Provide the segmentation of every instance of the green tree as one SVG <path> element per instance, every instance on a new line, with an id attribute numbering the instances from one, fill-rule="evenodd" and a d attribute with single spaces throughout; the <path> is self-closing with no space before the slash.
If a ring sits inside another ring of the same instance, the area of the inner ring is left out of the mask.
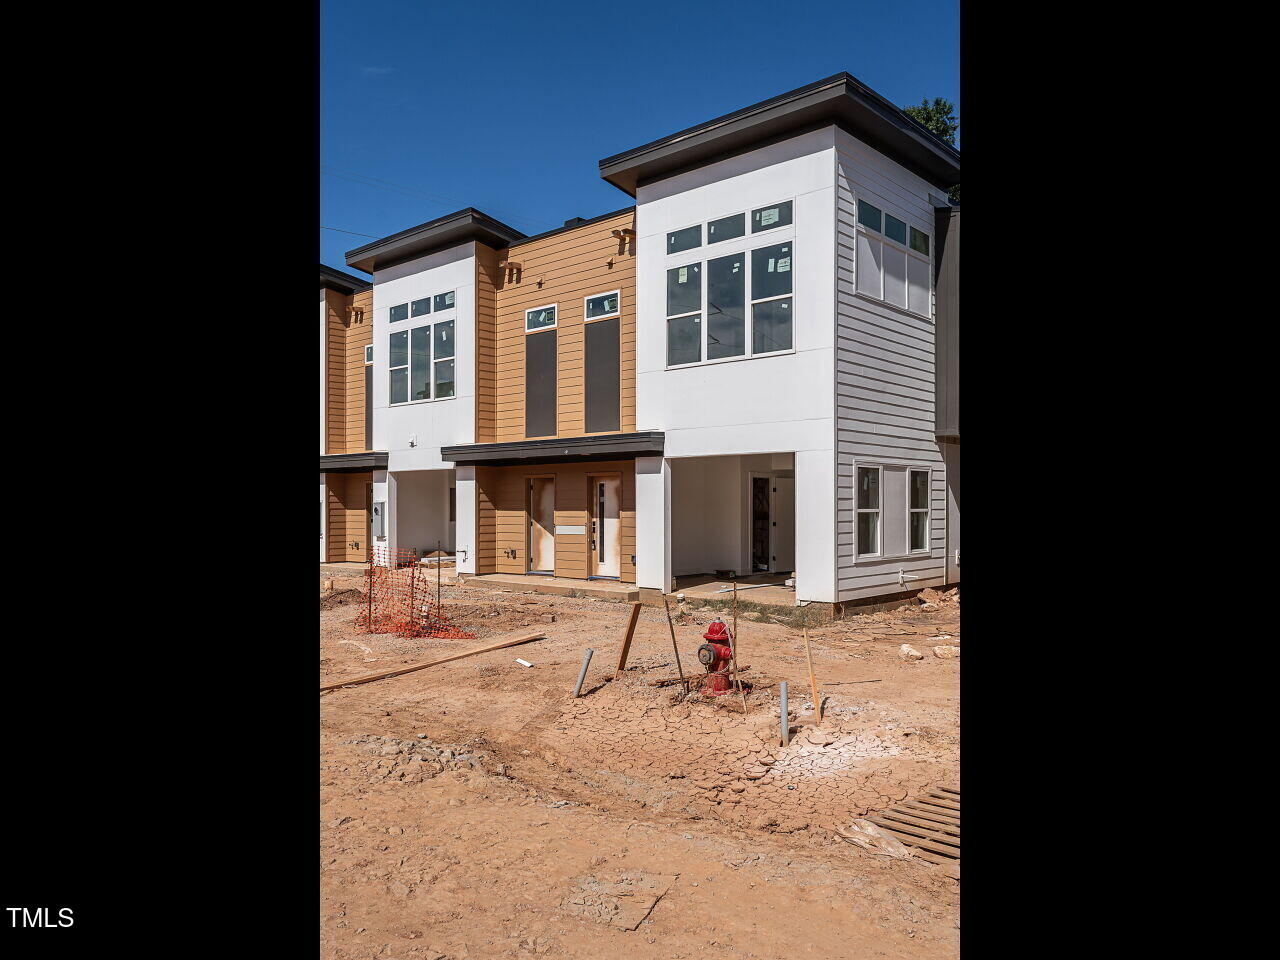
<path id="1" fill-rule="evenodd" d="M 931 103 L 927 98 L 923 98 L 919 106 L 905 106 L 902 111 L 914 119 L 940 139 L 954 146 L 956 133 L 960 124 L 955 112 L 955 105 L 945 98 L 937 97 Z M 950 198 L 953 203 L 960 203 L 960 187 L 957 183 L 950 189 Z"/>

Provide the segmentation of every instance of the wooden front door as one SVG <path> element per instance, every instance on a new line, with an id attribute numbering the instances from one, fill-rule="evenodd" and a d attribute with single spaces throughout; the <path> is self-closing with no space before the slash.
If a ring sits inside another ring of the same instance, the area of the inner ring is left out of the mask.
<path id="1" fill-rule="evenodd" d="M 591 576 L 617 579 L 620 574 L 621 527 L 619 504 L 620 500 L 621 478 L 618 474 L 589 476 L 590 500 L 589 504 L 590 524 Z"/>
<path id="2" fill-rule="evenodd" d="M 528 479 L 528 573 L 554 574 L 555 566 L 555 530 L 554 519 L 555 497 L 555 481 L 553 477 L 539 477 Z"/>

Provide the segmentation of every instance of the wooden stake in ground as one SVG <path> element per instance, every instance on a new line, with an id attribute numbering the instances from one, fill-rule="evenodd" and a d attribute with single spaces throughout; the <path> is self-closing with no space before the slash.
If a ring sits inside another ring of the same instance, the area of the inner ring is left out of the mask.
<path id="1" fill-rule="evenodd" d="M 633 603 L 615 675 L 615 679 L 620 677 L 625 666 L 641 607 L 640 602 Z"/>
<path id="2" fill-rule="evenodd" d="M 664 594 L 663 600 L 670 631 L 676 663 L 681 682 L 684 682 L 684 676 L 681 663 L 672 619 L 667 598 Z"/>
<path id="3" fill-rule="evenodd" d="M 740 695 L 742 704 L 742 710 L 745 715 L 747 708 L 745 691 L 738 676 L 737 661 L 736 653 L 738 644 L 737 619 L 737 585 L 735 576 L 733 583 L 733 623 L 730 646 L 731 654 L 731 673 L 734 684 Z"/>
<path id="4" fill-rule="evenodd" d="M 804 640 L 811 687 L 811 692 L 815 710 L 816 722 L 820 724 L 822 720 L 822 705 L 819 695 L 812 660 L 811 650 L 806 626 L 803 628 L 804 632 Z"/>

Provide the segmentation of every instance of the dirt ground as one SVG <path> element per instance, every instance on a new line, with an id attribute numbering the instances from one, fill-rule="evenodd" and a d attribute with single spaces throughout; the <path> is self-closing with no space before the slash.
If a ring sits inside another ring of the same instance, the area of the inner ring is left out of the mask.
<path id="1" fill-rule="evenodd" d="M 685 958 L 935 958 L 959 954 L 959 882 L 927 862 L 876 855 L 840 838 L 834 828 L 940 785 L 959 785 L 959 658 L 934 656 L 934 645 L 960 646 L 958 595 L 935 604 L 858 617 L 810 630 L 814 664 L 825 703 L 824 721 L 816 727 L 800 630 L 744 617 L 739 620 L 739 660 L 753 684 L 745 716 L 738 696 L 682 699 L 681 687 L 652 684 L 678 674 L 663 607 L 643 606 L 624 677 L 613 681 L 629 604 L 445 585 L 445 614 L 477 640 L 408 640 L 355 627 L 363 581 L 322 575 L 335 583 L 321 598 L 321 684 L 433 659 L 531 629 L 545 630 L 547 639 L 320 696 L 321 951 L 324 958 L 626 957 L 630 960 Z M 695 654 L 714 612 L 697 608 L 677 616 L 676 633 L 685 674 L 703 674 Z M 790 746 L 780 747 L 778 687 L 785 679 L 796 721 Z M 571 695 L 586 647 L 596 650 L 579 700 Z M 916 662 L 899 657 L 904 642 L 926 655 Z"/>

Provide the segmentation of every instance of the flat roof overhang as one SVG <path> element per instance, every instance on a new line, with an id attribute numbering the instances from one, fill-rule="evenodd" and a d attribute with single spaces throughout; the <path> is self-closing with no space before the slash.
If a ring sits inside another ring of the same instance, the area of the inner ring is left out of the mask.
<path id="1" fill-rule="evenodd" d="M 513 241 L 525 238 L 524 234 L 474 208 L 469 207 L 346 252 L 346 265 L 371 273 L 470 241 L 479 241 L 495 249 L 504 248 Z"/>
<path id="2" fill-rule="evenodd" d="M 321 263 L 320 268 L 320 288 L 328 287 L 349 295 L 369 289 L 372 285 L 370 281 L 364 280 Z"/>
<path id="3" fill-rule="evenodd" d="M 960 151 L 938 138 L 892 103 L 847 73 L 842 73 L 600 161 L 600 177 L 634 197 L 639 187 L 761 146 L 833 124 L 859 138 L 934 185 L 946 190 L 960 181 Z"/>
<path id="4" fill-rule="evenodd" d="M 661 456 L 664 450 L 664 433 L 657 431 L 643 432 L 452 446 L 441 448 L 441 459 L 460 465 L 500 466 L 527 464 L 600 461 L 641 456 Z"/>
<path id="5" fill-rule="evenodd" d="M 320 455 L 320 473 L 340 473 L 363 472 L 379 469 L 386 469 L 388 462 L 388 452 L 363 452 L 327 455 Z"/>

